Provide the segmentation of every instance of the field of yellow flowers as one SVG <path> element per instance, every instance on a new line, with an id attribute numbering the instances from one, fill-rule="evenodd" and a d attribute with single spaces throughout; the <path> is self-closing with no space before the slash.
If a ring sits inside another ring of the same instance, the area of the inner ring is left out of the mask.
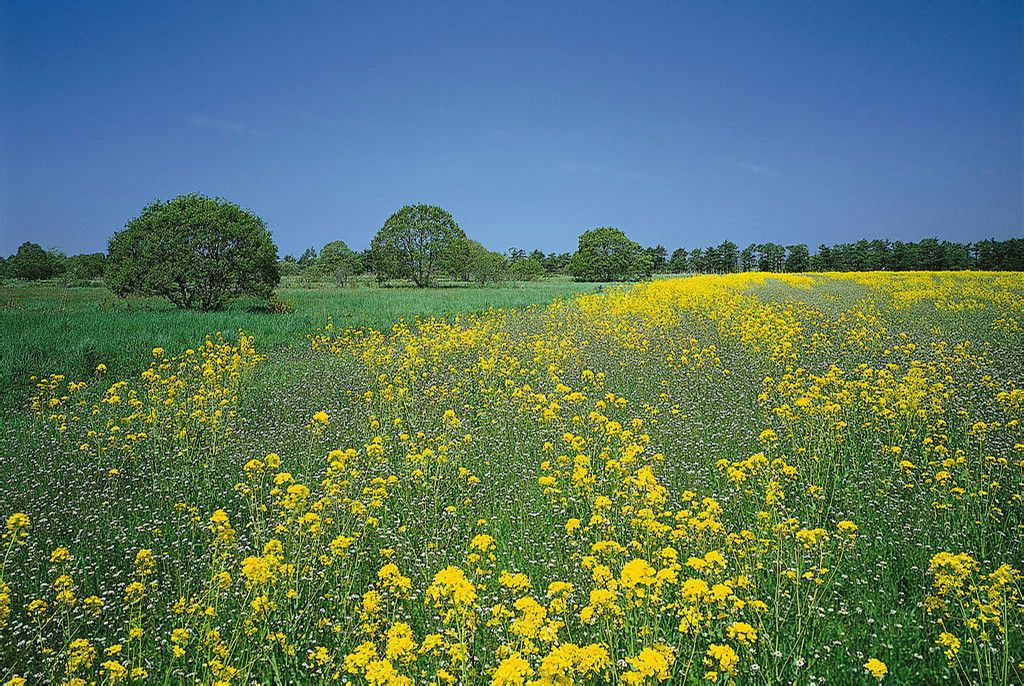
<path id="1" fill-rule="evenodd" d="M 346 330 L 328 322 L 300 346 L 268 357 L 247 333 L 208 339 L 185 351 L 152 350 L 152 364 L 132 379 L 110 379 L 102 363 L 90 379 L 39 376 L 32 405 L 34 427 L 2 465 L 4 522 L 0 573 L 0 683 L 247 683 L 457 684 L 938 683 L 1021 684 L 1024 680 L 1022 571 L 1024 553 L 1024 277 L 1012 273 L 795 275 L 751 274 L 670 279 L 555 301 L 547 306 L 396 324 L 390 331 Z"/>

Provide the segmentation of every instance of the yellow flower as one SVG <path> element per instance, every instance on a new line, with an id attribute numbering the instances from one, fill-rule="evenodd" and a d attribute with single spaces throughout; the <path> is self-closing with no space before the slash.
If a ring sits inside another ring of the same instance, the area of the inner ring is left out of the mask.
<path id="1" fill-rule="evenodd" d="M 482 552 L 487 552 L 495 548 L 495 539 L 487 534 L 478 534 L 472 539 L 470 544 L 471 548 L 479 550 Z"/>
<path id="2" fill-rule="evenodd" d="M 733 648 L 724 644 L 710 644 L 704 658 L 704 662 L 707 666 L 722 672 L 727 672 L 732 675 L 736 675 L 736 667 L 739 662 L 739 658 Z"/>
<path id="3" fill-rule="evenodd" d="M 885 663 L 875 658 L 871 658 L 863 665 L 869 674 L 880 681 L 888 674 L 888 669 Z"/>
<path id="4" fill-rule="evenodd" d="M 28 530 L 30 526 L 30 518 L 24 513 L 19 512 L 11 515 L 7 518 L 5 538 L 9 538 L 21 542 L 28 536 Z"/>
<path id="5" fill-rule="evenodd" d="M 425 599 L 439 607 L 443 599 L 450 599 L 453 604 L 463 606 L 471 605 L 476 601 L 477 595 L 476 590 L 460 568 L 449 566 L 435 574 L 433 581 L 426 590 Z"/>
<path id="6" fill-rule="evenodd" d="M 941 632 L 936 642 L 939 645 L 943 647 L 945 655 L 948 661 L 952 663 L 956 658 L 961 646 L 961 641 L 954 635 L 948 632 Z"/>
<path id="7" fill-rule="evenodd" d="M 496 669 L 493 675 L 491 682 L 492 686 L 523 686 L 526 679 L 533 675 L 534 672 L 528 661 L 521 656 L 519 652 L 514 652 L 503 660 Z"/>
<path id="8" fill-rule="evenodd" d="M 671 678 L 671 668 L 675 661 L 675 655 L 671 648 L 663 644 L 658 644 L 653 647 L 646 647 L 635 657 L 626 658 L 626 662 L 633 668 L 622 675 L 623 682 L 632 685 L 638 685 L 646 683 L 647 679 L 654 679 L 658 682 L 666 681 Z"/>
<path id="9" fill-rule="evenodd" d="M 745 644 L 757 642 L 757 632 L 749 623 L 743 622 L 736 622 L 727 627 L 727 637 L 738 641 Z"/>
<path id="10" fill-rule="evenodd" d="M 332 656 L 328 650 L 322 646 L 318 646 L 307 652 L 307 659 L 316 667 L 322 667 L 333 660 Z"/>

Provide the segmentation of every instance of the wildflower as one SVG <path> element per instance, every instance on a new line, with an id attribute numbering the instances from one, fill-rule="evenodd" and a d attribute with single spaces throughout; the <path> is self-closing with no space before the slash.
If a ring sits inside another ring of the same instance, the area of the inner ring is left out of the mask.
<path id="1" fill-rule="evenodd" d="M 871 676 L 880 681 L 888 674 L 888 669 L 885 663 L 875 658 L 870 658 L 863 666 Z"/>
<path id="2" fill-rule="evenodd" d="M 125 589 L 125 598 L 128 605 L 135 605 L 140 602 L 145 594 L 145 587 L 139 581 L 135 581 L 128 584 Z"/>
<path id="3" fill-rule="evenodd" d="M 495 539 L 487 534 L 478 534 L 471 540 L 470 547 L 483 552 L 487 552 L 495 548 Z"/>
<path id="4" fill-rule="evenodd" d="M 82 638 L 72 640 L 68 647 L 67 666 L 67 674 L 74 674 L 79 668 L 83 668 L 87 669 L 91 667 L 97 655 L 96 649 L 91 645 L 88 639 Z"/>
<path id="5" fill-rule="evenodd" d="M 393 563 L 388 563 L 379 570 L 377 576 L 384 588 L 403 596 L 408 595 L 411 589 L 411 579 L 401 574 L 398 567 Z"/>
<path id="6" fill-rule="evenodd" d="M 93 617 L 99 617 L 102 613 L 105 604 L 97 595 L 90 595 L 83 600 L 83 610 L 89 615 Z"/>
<path id="7" fill-rule="evenodd" d="M 526 679 L 533 675 L 533 670 L 528 661 L 523 658 L 518 652 L 511 654 L 501 662 L 494 672 L 491 682 L 492 686 L 523 686 Z"/>
<path id="8" fill-rule="evenodd" d="M 720 672 L 726 672 L 732 675 L 736 675 L 736 667 L 739 662 L 739 658 L 733 648 L 724 644 L 710 644 L 704 658 L 704 663 L 708 666 Z"/>
<path id="9" fill-rule="evenodd" d="M 307 659 L 316 667 L 322 667 L 331 662 L 333 658 L 327 648 L 321 646 L 317 646 L 307 653 Z"/>
<path id="10" fill-rule="evenodd" d="M 24 513 L 19 512 L 11 515 L 7 518 L 4 538 L 12 540 L 21 543 L 28 535 L 28 530 L 30 526 L 30 518 Z"/>
<path id="11" fill-rule="evenodd" d="M 462 570 L 457 567 L 449 566 L 435 574 L 433 581 L 426 591 L 426 600 L 432 602 L 439 607 L 442 600 L 447 598 L 456 605 L 465 606 L 471 605 L 475 602 L 477 595 L 473 584 L 469 582 Z"/>
<path id="12" fill-rule="evenodd" d="M 941 632 L 936 643 L 941 646 L 948 661 L 952 663 L 955 659 L 960 650 L 961 644 L 960 640 L 954 635 L 948 632 Z"/>
<path id="13" fill-rule="evenodd" d="M 245 558 L 241 564 L 241 568 L 242 574 L 249 586 L 261 586 L 276 580 L 277 558 L 272 555 L 259 556 L 261 557 L 252 556 Z"/>
<path id="14" fill-rule="evenodd" d="M 735 622 L 728 627 L 726 633 L 728 638 L 733 639 L 745 644 L 753 643 L 757 641 L 757 632 L 749 623 L 743 622 Z"/>
<path id="15" fill-rule="evenodd" d="M 667 645 L 658 644 L 653 647 L 646 647 L 636 656 L 625 659 L 632 669 L 622 675 L 623 683 L 634 685 L 644 684 L 649 679 L 654 679 L 658 682 L 666 681 L 671 678 L 671 668 L 675 661 L 675 654 Z"/>

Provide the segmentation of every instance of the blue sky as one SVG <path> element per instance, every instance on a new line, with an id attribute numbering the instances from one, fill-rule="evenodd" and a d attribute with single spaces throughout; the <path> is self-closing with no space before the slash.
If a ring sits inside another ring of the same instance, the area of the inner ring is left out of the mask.
<path id="1" fill-rule="evenodd" d="M 573 250 L 579 233 L 594 226 L 616 225 L 642 244 L 695 247 L 720 242 L 832 243 L 865 237 L 975 239 L 1024 235 L 1024 69 L 1021 2 L 890 2 L 442 3 L 12 2 L 0 1 L 0 254 L 10 254 L 25 239 L 71 252 L 102 251 L 109 236 L 150 201 L 193 191 L 223 196 L 264 217 L 283 255 L 338 239 L 363 248 L 389 215 L 406 203 L 427 202 L 447 208 L 468 234 L 495 250 L 515 246 L 553 251 Z"/>

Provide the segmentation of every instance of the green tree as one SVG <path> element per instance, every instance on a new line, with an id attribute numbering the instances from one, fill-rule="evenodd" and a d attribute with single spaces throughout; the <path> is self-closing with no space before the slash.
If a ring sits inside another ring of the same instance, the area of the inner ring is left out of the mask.
<path id="1" fill-rule="evenodd" d="M 708 261 L 712 271 L 722 274 L 736 272 L 739 264 L 740 254 L 738 246 L 733 242 L 729 240 L 725 240 L 718 246 L 713 249 L 708 249 L 708 254 L 714 255 L 713 262 L 710 257 Z"/>
<path id="2" fill-rule="evenodd" d="M 657 246 L 645 248 L 645 253 L 650 257 L 652 264 L 652 271 L 655 273 L 659 273 L 665 270 L 665 267 L 667 259 L 667 249 L 663 246 L 659 244 Z"/>
<path id="3" fill-rule="evenodd" d="M 508 273 L 508 262 L 505 255 L 487 250 L 484 246 L 475 241 L 468 241 L 470 245 L 469 268 L 472 279 L 482 287 L 489 282 L 493 283 L 505 279 Z M 520 260 L 520 264 L 526 260 Z"/>
<path id="4" fill-rule="evenodd" d="M 786 247 L 787 253 L 786 259 L 784 265 L 784 271 L 791 273 L 800 273 L 808 271 L 810 266 L 810 258 L 808 246 L 804 244 L 791 245 Z"/>
<path id="5" fill-rule="evenodd" d="M 341 239 L 327 243 L 322 249 L 316 263 L 317 270 L 324 276 L 341 286 L 347 285 L 352 276 L 358 272 L 358 256 Z"/>
<path id="6" fill-rule="evenodd" d="M 541 277 L 546 276 L 547 272 L 540 260 L 535 257 L 531 256 L 511 264 L 510 273 L 514 279 L 521 281 L 531 281 Z"/>
<path id="7" fill-rule="evenodd" d="M 756 256 L 757 246 L 754 244 L 750 244 L 740 252 L 740 265 L 743 272 L 753 271 L 757 265 Z"/>
<path id="8" fill-rule="evenodd" d="M 88 254 L 80 254 L 67 258 L 68 272 L 73 278 L 86 280 L 91 279 L 98 279 L 103 277 L 106 266 L 106 255 L 103 253 L 92 253 Z"/>
<path id="9" fill-rule="evenodd" d="M 231 202 L 198 194 L 177 196 L 168 202 L 155 201 L 110 238 L 108 249 L 107 285 L 118 295 L 136 294 L 162 296 L 180 308 L 208 311 L 221 308 L 230 298 L 242 295 L 269 298 L 280 279 L 276 247 L 263 219 Z"/>
<path id="10" fill-rule="evenodd" d="M 561 253 L 555 253 L 553 252 L 548 254 L 543 258 L 542 263 L 549 274 L 561 274 L 566 272 L 572 257 L 572 253 L 565 252 Z"/>
<path id="11" fill-rule="evenodd" d="M 44 250 L 40 245 L 30 242 L 25 242 L 19 246 L 16 254 L 10 258 L 8 267 L 11 277 L 27 280 L 38 280 L 51 278 L 61 272 L 61 265 L 58 259 L 52 254 Z"/>
<path id="12" fill-rule="evenodd" d="M 688 255 L 688 251 L 683 248 L 678 248 L 673 251 L 667 265 L 668 272 L 676 274 L 686 273 L 688 267 L 688 263 L 687 259 Z"/>
<path id="13" fill-rule="evenodd" d="M 316 249 L 311 246 L 303 252 L 297 261 L 297 264 L 302 268 L 307 268 L 313 265 L 318 257 Z"/>
<path id="14" fill-rule="evenodd" d="M 448 212 L 436 206 L 420 204 L 403 207 L 390 217 L 371 242 L 377 274 L 384 278 L 410 278 L 417 287 L 428 287 L 441 264 L 445 254 L 456 240 L 467 238 Z"/>
<path id="15" fill-rule="evenodd" d="M 473 278 L 473 262 L 480 250 L 486 251 L 486 248 L 477 242 L 464 237 L 453 240 L 441 256 L 440 270 L 452 278 L 467 282 Z"/>
<path id="16" fill-rule="evenodd" d="M 765 272 L 783 272 L 786 251 L 785 247 L 771 242 L 755 246 L 757 254 L 757 265 L 758 271 Z"/>
<path id="17" fill-rule="evenodd" d="M 652 260 L 639 244 L 629 239 L 621 230 L 611 227 L 601 227 L 586 232 L 579 237 L 578 249 L 571 260 L 568 270 L 576 281 L 617 281 L 636 280 L 650 276 L 653 266 Z"/>
<path id="18" fill-rule="evenodd" d="M 695 248 L 690 254 L 688 262 L 689 271 L 693 273 L 706 273 L 708 270 L 707 263 L 703 250 L 699 248 Z"/>

